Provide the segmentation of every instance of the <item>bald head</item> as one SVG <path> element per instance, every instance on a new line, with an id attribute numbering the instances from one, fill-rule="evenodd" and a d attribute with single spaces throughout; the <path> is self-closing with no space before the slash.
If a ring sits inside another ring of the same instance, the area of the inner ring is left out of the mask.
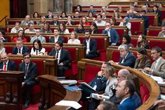
<path id="1" fill-rule="evenodd" d="M 1 55 L 1 61 L 5 63 L 9 60 L 8 59 L 7 53 L 3 52 Z"/>
<path id="2" fill-rule="evenodd" d="M 119 82 L 123 81 L 121 80 L 132 79 L 132 76 L 130 72 L 126 69 L 120 69 L 118 73 L 118 82 Z"/>

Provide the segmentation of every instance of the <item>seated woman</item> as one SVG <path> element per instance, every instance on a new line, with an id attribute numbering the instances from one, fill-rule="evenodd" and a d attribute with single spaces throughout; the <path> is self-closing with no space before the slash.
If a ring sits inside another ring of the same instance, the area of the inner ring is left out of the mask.
<path id="1" fill-rule="evenodd" d="M 92 110 L 94 110 L 100 101 L 98 100 L 109 100 L 115 93 L 115 91 L 114 91 L 116 87 L 117 82 L 117 78 L 115 77 L 114 76 L 114 68 L 109 64 L 107 64 L 107 67 L 105 69 L 104 74 L 103 74 L 106 79 L 107 79 L 106 83 L 106 87 L 105 90 L 103 94 L 99 94 L 95 93 L 91 94 L 91 97 L 94 99 L 90 102 L 93 103 L 89 105 L 89 109 Z M 94 105 L 96 106 L 93 106 Z"/>
<path id="2" fill-rule="evenodd" d="M 147 52 L 145 48 L 138 48 L 137 51 L 137 58 L 135 63 L 134 68 L 139 69 L 144 69 L 146 67 L 150 67 L 151 65 L 151 61 L 147 54 Z"/>
<path id="3" fill-rule="evenodd" d="M 43 48 L 40 40 L 36 39 L 35 41 L 34 39 L 33 46 L 31 49 L 31 50 L 30 54 L 33 55 L 39 55 L 40 56 L 45 55 L 45 48 Z"/>
<path id="4" fill-rule="evenodd" d="M 68 44 L 81 44 L 80 40 L 76 37 L 78 37 L 76 33 L 73 31 L 72 33 L 71 31 L 70 39 L 69 37 Z"/>
<path id="5" fill-rule="evenodd" d="M 79 25 L 78 23 L 78 26 L 75 30 L 76 33 L 85 33 L 85 30 L 83 25 L 82 24 L 81 22 Z"/>
<path id="6" fill-rule="evenodd" d="M 124 44 L 128 45 L 129 48 L 132 48 L 133 46 L 131 43 L 131 37 L 127 34 L 125 35 L 124 35 L 122 40 L 122 44 Z"/>
<path id="7" fill-rule="evenodd" d="M 127 17 L 126 17 L 121 21 L 123 22 L 120 22 L 119 26 L 126 26 L 128 30 L 128 35 L 132 36 L 130 35 L 132 35 L 131 32 L 131 26 L 130 19 Z"/>
<path id="8" fill-rule="evenodd" d="M 65 24 L 66 26 L 70 26 L 74 25 L 74 21 L 72 20 L 72 16 L 68 16 L 67 19 L 67 20 Z"/>
<path id="9" fill-rule="evenodd" d="M 49 23 L 45 23 L 43 27 L 42 29 L 41 27 L 41 32 L 46 34 L 47 33 L 52 33 L 51 29 L 50 28 L 50 24 Z"/>
<path id="10" fill-rule="evenodd" d="M 83 17 L 80 19 L 80 23 L 84 26 L 90 26 L 90 23 L 88 22 L 86 17 Z"/>
<path id="11" fill-rule="evenodd" d="M 90 30 L 89 30 L 91 34 L 97 34 L 98 32 L 98 28 L 95 22 L 92 22 L 90 26 Z"/>
<path id="12" fill-rule="evenodd" d="M 142 48 L 149 49 L 149 45 L 147 39 L 146 41 L 146 36 L 142 35 L 139 35 L 137 42 L 137 46 L 135 47 L 140 48 Z"/>
<path id="13" fill-rule="evenodd" d="M 60 34 L 69 34 L 69 31 L 66 27 L 64 23 L 60 23 L 59 26 L 59 30 Z"/>
<path id="14" fill-rule="evenodd" d="M 10 41 L 15 42 L 18 40 L 16 39 L 20 39 L 24 42 L 28 42 L 27 38 L 24 37 L 24 31 L 23 30 L 19 30 L 18 32 L 18 36 L 12 37 L 14 38 Z"/>

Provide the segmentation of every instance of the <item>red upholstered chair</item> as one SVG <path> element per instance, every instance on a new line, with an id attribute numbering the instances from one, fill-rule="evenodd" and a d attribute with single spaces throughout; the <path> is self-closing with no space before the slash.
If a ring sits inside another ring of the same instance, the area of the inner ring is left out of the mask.
<path id="1" fill-rule="evenodd" d="M 140 94 L 142 102 L 143 103 L 149 98 L 150 94 L 148 89 L 146 85 L 142 84 L 140 84 Z"/>
<path id="2" fill-rule="evenodd" d="M 136 20 L 138 21 L 133 20 L 135 21 L 131 21 L 131 34 L 134 35 L 142 34 L 144 29 L 143 30 L 144 26 L 143 28 L 143 22 L 141 21 Z"/>
<path id="3" fill-rule="evenodd" d="M 161 30 L 161 27 L 160 29 L 154 28 L 149 28 L 147 31 L 147 35 L 150 36 L 158 36 L 158 35 Z"/>
<path id="4" fill-rule="evenodd" d="M 137 38 L 133 38 L 132 36 L 131 40 L 131 44 L 133 44 L 133 47 L 136 47 L 137 43 Z"/>
<path id="5" fill-rule="evenodd" d="M 115 62 L 119 62 L 120 54 L 119 50 L 113 50 L 112 55 L 111 61 L 112 60 Z"/>
<path id="6" fill-rule="evenodd" d="M 75 56 L 79 53 L 77 53 L 77 49 L 73 47 L 74 48 L 71 48 L 67 47 L 69 48 L 65 47 L 63 48 L 69 51 L 72 62 L 71 63 L 71 69 L 67 70 L 65 73 L 65 77 L 69 78 L 73 78 L 77 75 L 78 71 L 77 63 L 78 59 L 77 61 L 77 56 Z"/>
<path id="7" fill-rule="evenodd" d="M 152 48 L 156 46 L 160 47 L 162 50 L 165 50 L 165 45 L 164 47 L 165 41 L 161 39 L 150 39 L 149 44 L 151 49 Z"/>
<path id="8" fill-rule="evenodd" d="M 99 70 L 100 72 L 100 67 L 94 66 L 87 64 L 86 65 L 84 75 L 83 81 L 87 82 L 88 83 L 94 79 L 98 72 Z"/>

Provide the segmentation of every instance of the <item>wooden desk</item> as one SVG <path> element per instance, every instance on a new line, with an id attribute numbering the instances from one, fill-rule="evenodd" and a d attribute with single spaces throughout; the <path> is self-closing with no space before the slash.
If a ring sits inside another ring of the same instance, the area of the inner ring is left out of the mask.
<path id="1" fill-rule="evenodd" d="M 59 101 L 63 99 L 67 100 L 78 101 L 80 100 L 81 96 L 81 91 L 69 92 L 71 91 L 66 91 L 62 84 L 60 83 L 59 82 L 55 76 L 49 75 L 42 75 L 38 77 L 40 78 L 39 79 L 41 86 L 42 90 L 42 94 L 40 108 L 42 108 L 50 110 L 66 110 L 71 107 L 56 106 L 55 104 Z"/>
<path id="2" fill-rule="evenodd" d="M 22 110 L 22 105 L 21 96 L 22 98 L 21 93 L 22 93 L 21 91 L 21 87 L 23 79 L 24 74 L 22 73 L 24 72 L 18 71 L 7 71 L 5 72 L 0 72 L 0 80 L 1 84 L 0 86 L 3 86 L 0 88 L 2 92 L 3 91 L 5 92 L 1 94 L 3 95 L 1 96 L 0 96 L 2 100 L 0 102 L 0 106 L 1 110 Z M 7 92 L 11 93 L 10 94 L 9 99 L 11 101 L 7 102 L 9 103 L 5 102 L 5 97 Z M 15 95 L 15 99 L 16 97 L 18 101 L 16 103 L 12 102 L 12 101 L 14 97 Z"/>
<path id="3" fill-rule="evenodd" d="M 81 91 L 77 91 L 71 92 L 72 91 L 67 91 L 66 95 L 64 99 L 65 100 L 75 101 L 78 102 L 80 100 L 81 96 Z M 56 105 L 52 107 L 47 110 L 67 110 L 71 107 L 63 106 L 58 106 Z"/>

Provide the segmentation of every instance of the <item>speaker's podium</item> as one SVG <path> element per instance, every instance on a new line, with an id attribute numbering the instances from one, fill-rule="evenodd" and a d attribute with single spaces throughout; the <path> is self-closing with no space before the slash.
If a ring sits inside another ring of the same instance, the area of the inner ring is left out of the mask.
<path id="1" fill-rule="evenodd" d="M 22 97 L 21 95 L 22 91 L 21 87 L 24 75 L 23 72 L 19 71 L 0 71 L 0 110 L 22 110 L 22 104 L 21 97 Z"/>

